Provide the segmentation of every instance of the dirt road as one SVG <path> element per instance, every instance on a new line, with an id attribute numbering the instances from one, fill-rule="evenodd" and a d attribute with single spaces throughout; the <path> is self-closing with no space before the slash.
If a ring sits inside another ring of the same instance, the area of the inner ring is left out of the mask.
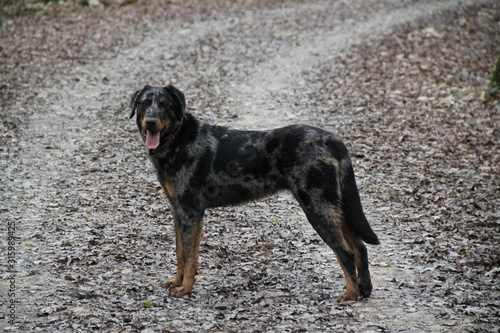
<path id="1" fill-rule="evenodd" d="M 239 1 L 229 4 L 199 1 L 186 7 L 179 2 L 141 2 L 104 11 L 85 9 L 42 19 L 21 17 L 3 22 L 1 39 L 1 84 L 2 110 L 0 158 L 1 282 L 0 329 L 15 332 L 327 332 L 499 332 L 500 302 L 499 269 L 499 100 L 485 90 L 500 44 L 500 4 L 495 0 L 433 1 L 289 1 Z M 175 272 L 174 238 L 170 210 L 147 160 L 128 109 L 129 96 L 146 83 L 154 85 L 173 84 L 185 92 L 189 111 L 206 121 L 244 129 L 264 129 L 296 123 L 309 123 L 335 132 L 344 139 L 351 152 L 366 214 L 383 244 L 368 247 L 374 286 L 373 296 L 346 308 L 335 303 L 345 283 L 332 251 L 317 237 L 293 198 L 285 193 L 243 206 L 211 210 L 206 217 L 197 282 L 190 299 L 170 299 L 161 285 Z"/>

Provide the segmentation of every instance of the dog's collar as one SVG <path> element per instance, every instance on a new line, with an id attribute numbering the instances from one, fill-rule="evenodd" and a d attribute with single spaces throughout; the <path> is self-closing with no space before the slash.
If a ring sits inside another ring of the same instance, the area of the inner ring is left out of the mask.
<path id="1" fill-rule="evenodd" d="M 176 128 L 174 132 L 167 136 L 167 140 L 166 141 L 162 146 L 157 149 L 150 149 L 148 153 L 152 155 L 161 153 L 169 148 L 170 146 L 175 140 L 176 135 L 178 134 L 183 124 L 184 116 L 181 120 L 180 125 Z"/>

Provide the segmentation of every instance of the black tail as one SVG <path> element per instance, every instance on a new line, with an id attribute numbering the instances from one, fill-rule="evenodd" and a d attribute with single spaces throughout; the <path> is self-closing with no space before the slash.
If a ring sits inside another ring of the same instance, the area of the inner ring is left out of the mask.
<path id="1" fill-rule="evenodd" d="M 369 244 L 380 244 L 377 236 L 372 229 L 364 215 L 356 183 L 353 169 L 350 161 L 343 166 L 344 175 L 344 179 L 341 180 L 342 192 L 342 208 L 346 224 L 351 230 L 365 242 Z"/>

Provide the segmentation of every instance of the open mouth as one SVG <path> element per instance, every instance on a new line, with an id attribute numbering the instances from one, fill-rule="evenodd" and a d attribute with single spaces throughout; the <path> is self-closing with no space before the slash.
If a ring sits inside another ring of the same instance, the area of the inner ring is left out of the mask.
<path id="1" fill-rule="evenodd" d="M 157 132 L 148 130 L 145 133 L 145 144 L 148 149 L 156 149 L 158 148 L 160 144 L 161 132 Z"/>

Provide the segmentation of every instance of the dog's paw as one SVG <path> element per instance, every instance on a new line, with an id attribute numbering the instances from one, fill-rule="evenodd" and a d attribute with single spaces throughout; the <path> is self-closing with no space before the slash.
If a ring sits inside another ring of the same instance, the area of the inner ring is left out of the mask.
<path id="1" fill-rule="evenodd" d="M 182 285 L 182 281 L 178 281 L 177 279 L 173 279 L 164 283 L 163 286 L 168 289 L 170 289 L 181 286 Z"/>
<path id="2" fill-rule="evenodd" d="M 359 293 L 350 292 L 352 293 L 346 292 L 337 299 L 338 303 L 342 305 L 350 305 L 356 302 L 360 296 Z"/>
<path id="3" fill-rule="evenodd" d="M 179 298 L 187 295 L 191 293 L 192 288 L 189 288 L 184 286 L 180 286 L 178 287 L 174 287 L 170 292 L 170 296 Z"/>
<path id="4" fill-rule="evenodd" d="M 361 295 L 365 298 L 369 297 L 371 295 L 372 291 L 372 285 L 370 281 L 366 282 L 367 281 L 364 281 L 358 284 Z"/>

